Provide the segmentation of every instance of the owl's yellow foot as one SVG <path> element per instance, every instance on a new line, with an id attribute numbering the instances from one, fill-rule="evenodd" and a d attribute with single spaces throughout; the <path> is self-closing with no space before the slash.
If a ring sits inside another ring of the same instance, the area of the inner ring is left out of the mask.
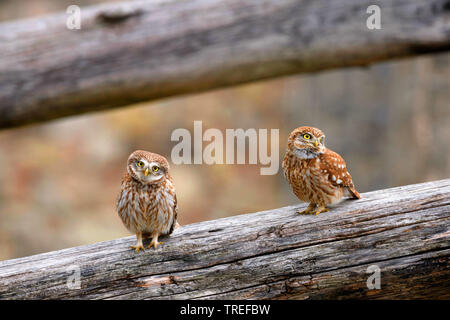
<path id="1" fill-rule="evenodd" d="M 316 215 L 317 215 L 323 212 L 328 212 L 329 210 L 329 209 L 323 206 L 321 207 L 320 207 L 314 212 L 312 212 Z"/>
<path id="2" fill-rule="evenodd" d="M 159 245 L 163 244 L 163 242 L 160 242 L 152 240 L 150 244 L 149 244 L 147 248 L 151 248 L 153 246 L 156 250 L 158 246 Z"/>
<path id="3" fill-rule="evenodd" d="M 129 247 L 136 250 L 136 253 L 139 253 L 139 250 L 143 249 L 141 250 L 145 251 L 143 246 L 142 243 L 141 244 L 137 244 L 133 246 L 131 246 Z"/>
<path id="4" fill-rule="evenodd" d="M 315 204 L 310 203 L 306 209 L 302 211 L 299 211 L 298 214 L 310 214 L 314 213 L 314 210 L 316 206 Z"/>
<path id="5" fill-rule="evenodd" d="M 137 241 L 136 245 L 130 247 L 136 250 L 136 253 L 139 253 L 139 249 L 140 251 L 141 249 L 145 252 L 142 240 L 142 233 L 137 233 L 136 236 L 137 237 Z"/>
<path id="6" fill-rule="evenodd" d="M 158 235 L 154 235 L 156 236 L 153 236 L 151 243 L 149 244 L 147 248 L 151 248 L 153 246 L 156 250 L 159 244 L 160 245 L 164 243 L 162 242 L 158 242 Z"/>

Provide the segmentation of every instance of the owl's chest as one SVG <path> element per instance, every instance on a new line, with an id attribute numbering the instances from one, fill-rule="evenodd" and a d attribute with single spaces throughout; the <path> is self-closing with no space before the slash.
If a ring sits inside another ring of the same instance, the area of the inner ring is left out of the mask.
<path id="1" fill-rule="evenodd" d="M 135 202 L 134 209 L 140 211 L 144 215 L 150 215 L 155 214 L 159 212 L 166 212 L 170 210 L 174 207 L 174 198 L 173 194 L 164 188 L 153 188 L 144 186 L 136 190 L 136 197 Z"/>
<path id="2" fill-rule="evenodd" d="M 122 189 L 117 202 L 117 208 L 119 215 L 127 228 L 133 232 L 143 232 L 150 233 L 156 230 L 164 234 L 169 231 L 175 217 L 176 205 L 175 190 L 170 181 L 166 180 L 166 182 L 156 186 L 148 186 L 136 183 L 131 180 L 126 180 L 122 185 Z"/>
<path id="3" fill-rule="evenodd" d="M 132 217 L 136 219 L 145 220 L 149 217 L 161 213 L 171 213 L 175 205 L 175 195 L 174 191 L 172 192 L 171 188 L 161 187 L 144 186 L 130 183 L 128 184 L 124 184 L 118 199 L 117 206 L 119 213 L 123 218 L 128 217 Z"/>
<path id="4" fill-rule="evenodd" d="M 283 165 L 284 173 L 294 192 L 302 201 L 310 201 L 312 197 L 316 194 L 319 187 L 329 183 L 328 182 L 323 175 L 318 161 L 315 159 L 300 160 L 295 157 L 285 159 L 285 163 Z"/>
<path id="5" fill-rule="evenodd" d="M 304 161 L 299 161 L 298 165 L 293 166 L 291 170 L 289 170 L 288 175 L 288 179 L 293 185 L 297 185 L 304 189 L 304 188 L 308 188 L 312 185 L 320 182 L 321 178 L 319 174 L 319 169 L 314 165 L 310 165 Z"/>

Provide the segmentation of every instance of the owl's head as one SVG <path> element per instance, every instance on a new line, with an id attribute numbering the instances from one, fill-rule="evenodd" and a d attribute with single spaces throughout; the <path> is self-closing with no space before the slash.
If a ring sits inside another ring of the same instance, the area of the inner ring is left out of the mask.
<path id="1" fill-rule="evenodd" d="M 144 184 L 155 184 L 163 181 L 166 177 L 168 173 L 169 169 L 169 163 L 162 155 L 140 150 L 135 151 L 129 156 L 127 164 L 127 170 L 130 176 L 136 180 Z"/>
<path id="2" fill-rule="evenodd" d="M 302 159 L 311 159 L 316 157 L 320 154 L 325 152 L 325 136 L 322 131 L 316 128 L 312 127 L 308 127 L 304 126 L 296 129 L 291 132 L 288 138 L 288 149 L 294 153 L 298 157 Z"/>

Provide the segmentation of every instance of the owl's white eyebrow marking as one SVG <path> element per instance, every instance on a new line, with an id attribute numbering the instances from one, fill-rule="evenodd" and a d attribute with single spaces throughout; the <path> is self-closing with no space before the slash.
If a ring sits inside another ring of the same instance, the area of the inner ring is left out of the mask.
<path id="1" fill-rule="evenodd" d="M 336 178 L 333 174 L 332 179 L 334 181 L 336 181 Z"/>

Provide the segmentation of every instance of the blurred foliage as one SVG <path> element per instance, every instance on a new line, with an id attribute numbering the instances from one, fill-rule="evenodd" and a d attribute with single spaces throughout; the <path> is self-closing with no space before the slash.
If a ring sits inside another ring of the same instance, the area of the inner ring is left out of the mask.
<path id="1" fill-rule="evenodd" d="M 110 111 L 73 117 L 29 127 L 0 131 L 0 259 L 8 259 L 121 237 L 129 234 L 115 213 L 115 201 L 128 156 L 133 150 L 142 149 L 162 154 L 170 160 L 171 149 L 176 143 L 170 141 L 171 132 L 178 127 L 193 130 L 193 120 L 203 120 L 203 129 L 217 128 L 223 131 L 227 128 L 280 128 L 280 168 L 289 131 L 301 125 L 312 125 L 321 128 L 327 136 L 327 146 L 341 154 L 347 162 L 356 185 L 360 192 L 425 181 L 448 178 L 450 171 L 450 82 L 449 54 L 444 54 L 380 64 L 366 69 L 356 68 L 283 78 L 195 95 L 187 96 Z M 172 165 L 171 171 L 175 181 L 180 208 L 179 221 L 184 224 L 284 206 L 298 203 L 280 172 L 273 176 L 260 176 L 258 165 Z M 0 1 L 0 20 L 16 19 L 65 9 L 72 1 L 33 0 L 29 1 Z M 103 1 L 78 1 L 79 6 Z"/>

